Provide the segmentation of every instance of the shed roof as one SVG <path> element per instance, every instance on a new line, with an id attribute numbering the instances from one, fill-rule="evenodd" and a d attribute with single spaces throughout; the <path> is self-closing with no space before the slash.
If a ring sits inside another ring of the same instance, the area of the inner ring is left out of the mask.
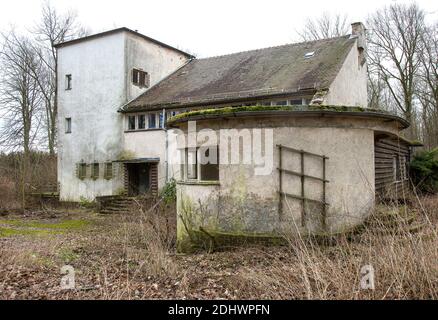
<path id="1" fill-rule="evenodd" d="M 355 37 L 347 36 L 334 38 L 279 46 L 202 59 L 195 59 L 169 76 L 120 109 L 126 112 L 152 109 L 162 106 L 183 106 L 201 104 L 209 104 L 238 99 L 253 98 L 296 93 L 302 91 L 327 89 L 338 73 L 355 42 Z"/>

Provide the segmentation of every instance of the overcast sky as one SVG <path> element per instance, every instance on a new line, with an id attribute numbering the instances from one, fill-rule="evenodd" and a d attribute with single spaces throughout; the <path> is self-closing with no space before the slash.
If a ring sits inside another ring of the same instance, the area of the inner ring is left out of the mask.
<path id="1" fill-rule="evenodd" d="M 348 14 L 352 21 L 365 21 L 367 15 L 378 7 L 395 2 L 410 2 L 401 0 L 304 0 L 298 1 L 288 0 L 247 0 L 194 0 L 188 1 L 148 0 L 52 0 L 53 4 L 60 10 L 75 10 L 81 22 L 94 33 L 123 26 L 133 29 L 158 40 L 194 53 L 199 57 L 211 56 L 289 43 L 297 40 L 295 30 L 300 30 L 306 18 L 321 15 L 324 11 L 344 13 Z M 13 24 L 18 28 L 31 27 L 37 18 L 40 10 L 41 0 L 0 0 L 0 29 L 3 30 Z M 430 14 L 438 18 L 438 0 L 420 0 L 416 2 Z"/>

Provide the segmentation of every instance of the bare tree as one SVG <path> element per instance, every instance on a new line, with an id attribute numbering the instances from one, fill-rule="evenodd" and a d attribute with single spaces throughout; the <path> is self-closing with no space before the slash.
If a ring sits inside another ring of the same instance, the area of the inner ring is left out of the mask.
<path id="1" fill-rule="evenodd" d="M 315 19 L 307 19 L 303 29 L 297 32 L 300 38 L 304 41 L 310 41 L 329 38 L 342 36 L 350 33 L 350 25 L 348 22 L 348 16 L 339 14 L 332 15 L 325 11 L 321 16 Z"/>
<path id="2" fill-rule="evenodd" d="M 414 107 L 415 87 L 420 64 L 419 53 L 421 49 L 421 38 L 425 32 L 424 13 L 416 4 L 407 5 L 399 4 L 394 4 L 375 12 L 368 20 L 367 24 L 369 29 L 369 45 L 368 49 L 369 57 L 369 64 L 372 69 L 380 75 L 390 93 L 396 107 L 408 121 L 413 122 L 415 119 L 414 114 L 415 112 Z M 416 136 L 414 123 L 410 128 L 408 135 L 411 139 Z"/>
<path id="3" fill-rule="evenodd" d="M 27 38 L 18 36 L 13 32 L 6 35 L 2 35 L 3 39 L 4 45 L 0 53 L 1 77 L 0 96 L 0 114 L 4 122 L 1 129 L 0 144 L 10 149 L 22 149 L 23 153 L 20 170 L 21 174 L 21 189 L 22 209 L 25 210 L 25 192 L 26 186 L 31 182 L 27 181 L 29 170 L 30 152 L 38 136 L 41 122 L 41 115 L 39 115 L 42 104 L 42 97 L 40 89 L 32 74 L 31 69 L 39 69 L 40 63 L 31 43 Z"/>
<path id="4" fill-rule="evenodd" d="M 39 74 L 33 76 L 41 77 L 38 82 L 41 89 L 44 93 L 46 116 L 46 127 L 49 152 L 53 155 L 55 153 L 56 137 L 56 122 L 58 110 L 57 99 L 58 94 L 57 79 L 56 80 L 58 66 L 57 61 L 57 51 L 54 45 L 67 41 L 86 35 L 88 32 L 77 22 L 77 18 L 75 12 L 68 12 L 64 14 L 59 14 L 53 6 L 48 1 L 43 4 L 41 17 L 41 21 L 38 23 L 34 32 L 36 37 L 36 52 L 43 63 L 43 67 Z"/>
<path id="5" fill-rule="evenodd" d="M 420 53 L 420 59 L 421 65 L 419 75 L 419 82 L 417 92 L 417 96 L 422 108 L 422 118 L 423 140 L 425 144 L 428 148 L 432 148 L 438 146 L 438 62 L 438 22 L 427 28 L 421 39 L 422 43 L 422 49 Z"/>

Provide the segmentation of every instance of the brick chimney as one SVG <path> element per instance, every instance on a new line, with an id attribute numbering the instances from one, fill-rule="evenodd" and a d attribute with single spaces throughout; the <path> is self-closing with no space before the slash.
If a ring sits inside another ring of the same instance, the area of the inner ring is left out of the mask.
<path id="1" fill-rule="evenodd" d="M 357 37 L 357 46 L 359 53 L 359 61 L 362 66 L 366 61 L 366 51 L 367 47 L 366 42 L 366 29 L 363 23 L 361 22 L 354 22 L 356 23 L 352 23 L 352 32 L 351 37 Z"/>

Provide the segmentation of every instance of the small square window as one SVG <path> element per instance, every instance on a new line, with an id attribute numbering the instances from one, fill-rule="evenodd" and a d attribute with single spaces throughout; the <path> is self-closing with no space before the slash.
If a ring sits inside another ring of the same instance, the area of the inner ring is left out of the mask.
<path id="1" fill-rule="evenodd" d="M 71 122 L 71 118 L 65 118 L 65 133 L 69 134 L 70 133 L 72 132 Z"/>
<path id="2" fill-rule="evenodd" d="M 134 116 L 128 116 L 128 130 L 135 130 L 136 128 L 136 123 L 135 125 L 136 117 Z"/>
<path id="3" fill-rule="evenodd" d="M 72 76 L 73 75 L 69 74 L 67 75 L 66 76 L 66 80 L 65 89 L 67 90 L 71 90 L 72 88 Z"/>
<path id="4" fill-rule="evenodd" d="M 153 129 L 157 128 L 156 127 L 156 115 L 154 112 L 153 114 L 149 114 L 148 117 L 148 128 Z"/>
<path id="5" fill-rule="evenodd" d="M 149 87 L 150 83 L 150 77 L 148 73 L 144 71 L 137 69 L 133 69 L 132 74 L 132 80 L 133 84 L 142 87 Z"/>
<path id="6" fill-rule="evenodd" d="M 138 129 L 145 129 L 145 115 L 139 115 L 138 118 Z"/>

